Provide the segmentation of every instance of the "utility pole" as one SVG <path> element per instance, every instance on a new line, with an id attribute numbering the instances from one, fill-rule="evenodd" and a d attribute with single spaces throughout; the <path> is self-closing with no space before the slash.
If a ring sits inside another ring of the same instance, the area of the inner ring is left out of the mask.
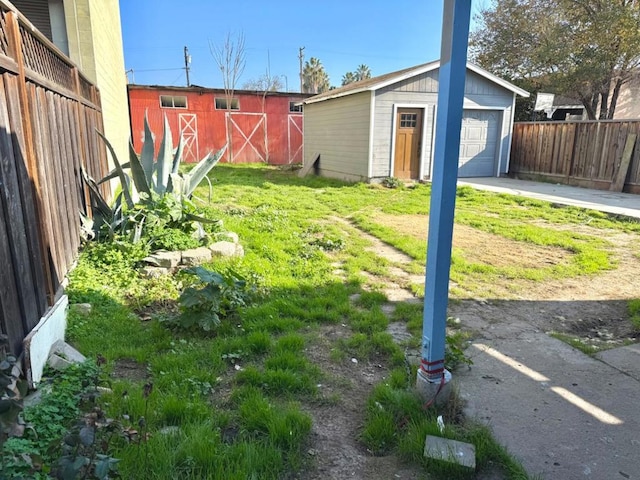
<path id="1" fill-rule="evenodd" d="M 429 404 L 438 403 L 437 395 L 441 392 L 440 401 L 446 401 L 450 392 L 451 373 L 445 369 L 444 360 L 445 356 L 446 328 L 453 227 L 455 208 L 457 176 L 464 97 L 468 40 L 471 11 L 471 0 L 444 0 L 442 40 L 439 73 L 438 105 L 430 206 L 423 319 L 422 357 L 417 376 L 417 389 Z"/>
<path id="2" fill-rule="evenodd" d="M 187 87 L 191 86 L 190 85 L 189 71 L 190 69 L 189 65 L 191 62 L 191 56 L 189 55 L 187 46 L 185 46 L 184 49 L 184 59 L 185 63 L 186 79 Z"/>
<path id="3" fill-rule="evenodd" d="M 305 48 L 306 47 L 300 47 L 299 50 L 299 66 L 300 86 L 300 93 L 303 93 L 303 62 L 304 56 L 303 52 Z"/>

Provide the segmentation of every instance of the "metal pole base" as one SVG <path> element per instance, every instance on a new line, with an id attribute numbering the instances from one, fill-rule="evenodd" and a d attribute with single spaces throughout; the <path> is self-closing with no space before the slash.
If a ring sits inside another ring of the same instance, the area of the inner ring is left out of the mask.
<path id="1" fill-rule="evenodd" d="M 445 403 L 449 400 L 451 393 L 452 375 L 448 370 L 444 369 L 444 382 L 441 376 L 434 379 L 429 379 L 422 369 L 418 369 L 416 385 L 416 389 L 425 402 L 434 405 L 441 405 Z"/>

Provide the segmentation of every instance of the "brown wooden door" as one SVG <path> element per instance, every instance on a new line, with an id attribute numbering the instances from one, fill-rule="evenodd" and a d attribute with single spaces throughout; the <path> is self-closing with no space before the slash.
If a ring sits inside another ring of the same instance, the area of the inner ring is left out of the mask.
<path id="1" fill-rule="evenodd" d="M 421 145 L 422 123 L 422 109 L 400 108 L 397 110 L 396 127 L 394 169 L 393 176 L 401 179 L 419 179 Z"/>

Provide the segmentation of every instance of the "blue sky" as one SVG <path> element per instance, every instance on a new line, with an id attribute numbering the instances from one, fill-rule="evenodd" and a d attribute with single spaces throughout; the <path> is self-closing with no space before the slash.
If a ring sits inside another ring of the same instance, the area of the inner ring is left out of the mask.
<path id="1" fill-rule="evenodd" d="M 134 72 L 128 78 L 140 84 L 186 85 L 183 49 L 187 46 L 192 58 L 190 78 L 192 84 L 210 87 L 222 87 L 222 79 L 210 52 L 209 43 L 222 44 L 227 33 L 244 32 L 246 48 L 246 67 L 238 85 L 264 74 L 270 63 L 271 76 L 282 75 L 281 80 L 292 92 L 299 89 L 298 47 L 305 47 L 305 61 L 313 56 L 320 59 L 330 77 L 331 84 L 339 87 L 343 74 L 363 63 L 369 66 L 374 76 L 436 59 L 439 55 L 443 0 L 327 0 L 320 2 L 273 0 L 238 0 L 232 1 L 198 0 L 121 0 L 120 4 L 126 69 Z"/>

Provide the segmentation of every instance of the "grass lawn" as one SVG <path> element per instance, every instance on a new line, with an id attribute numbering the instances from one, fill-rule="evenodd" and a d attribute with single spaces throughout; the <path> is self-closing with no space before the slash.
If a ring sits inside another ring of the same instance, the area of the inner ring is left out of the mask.
<path id="1" fill-rule="evenodd" d="M 316 362 L 309 353 L 320 346 L 330 350 L 326 357 L 337 365 L 352 361 L 380 363 L 385 379 L 371 390 L 369 399 L 361 399 L 365 422 L 357 437 L 373 455 L 395 455 L 428 468 L 438 478 L 470 478 L 467 472 L 427 462 L 421 457 L 426 433 L 438 433 L 435 418 L 442 412 L 448 426 L 444 435 L 476 444 L 479 469 L 498 468 L 506 478 L 528 478 L 519 465 L 491 439 L 487 429 L 460 423 L 456 407 L 425 412 L 409 387 L 416 373 L 407 369 L 403 347 L 395 343 L 386 331 L 389 321 L 382 308 L 386 301 L 381 287 L 396 267 L 414 275 L 424 271 L 426 227 L 430 186 L 394 189 L 315 178 L 298 179 L 295 174 L 264 166 L 220 165 L 209 174 L 214 186 L 212 201 L 204 207 L 208 217 L 222 219 L 226 229 L 238 233 L 247 255 L 242 259 L 219 261 L 207 266 L 223 273 L 231 269 L 257 285 L 258 299 L 211 333 L 179 333 L 162 322 L 176 314 L 176 300 L 186 278 L 179 276 L 143 280 L 134 269 L 141 253 L 127 245 L 112 249 L 97 244 L 86 249 L 72 275 L 68 291 L 71 303 L 92 303 L 92 314 L 70 313 L 68 339 L 86 355 L 106 357 L 112 392 L 101 397 L 108 414 L 148 434 L 148 440 L 134 445 L 115 438 L 112 449 L 123 478 L 168 479 L 236 479 L 305 478 L 304 472 L 313 468 L 314 457 L 308 454 L 314 407 L 343 403 L 349 391 L 325 364 Z M 540 202 L 464 188 L 458 190 L 455 245 L 451 272 L 453 299 L 485 294 L 501 279 L 512 285 L 505 295 L 513 294 L 533 282 L 595 274 L 617 266 L 603 236 L 577 233 L 561 227 L 588 223 L 590 227 L 640 233 L 640 225 L 612 220 L 604 215 L 571 208 L 559 208 Z M 372 254 L 360 228 L 407 254 L 412 260 L 399 266 Z M 413 333 L 420 331 L 421 306 L 398 305 L 392 320 L 406 322 Z M 478 249 L 478 237 L 522 253 L 511 261 Z M 329 327 L 344 328 L 345 336 L 330 341 L 321 336 Z M 205 187 L 196 193 L 206 199 Z M 418 282 L 411 288 L 420 294 Z M 349 299 L 360 293 L 357 303 Z"/>

